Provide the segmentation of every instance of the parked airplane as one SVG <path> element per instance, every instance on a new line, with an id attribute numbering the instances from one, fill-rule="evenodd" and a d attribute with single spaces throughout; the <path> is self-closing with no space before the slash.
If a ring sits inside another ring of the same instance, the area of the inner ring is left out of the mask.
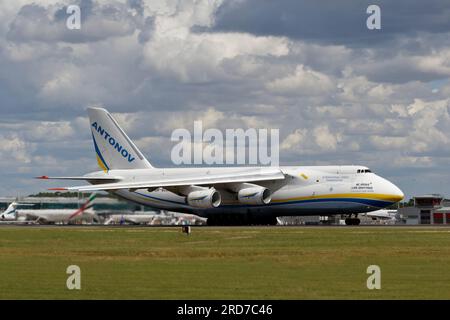
<path id="1" fill-rule="evenodd" d="M 366 216 L 371 218 L 374 220 L 380 219 L 381 220 L 390 220 L 395 221 L 397 218 L 398 214 L 397 210 L 380 209 L 375 211 L 365 213 Z"/>
<path id="2" fill-rule="evenodd" d="M 104 223 L 105 225 L 114 224 L 131 224 L 166 225 L 193 225 L 206 224 L 206 219 L 195 215 L 183 213 L 171 212 L 163 211 L 160 213 L 142 213 L 120 214 L 109 214 Z"/>
<path id="3" fill-rule="evenodd" d="M 17 207 L 31 204 L 23 204 L 16 202 L 11 203 L 5 211 L 0 216 L 1 220 L 6 221 L 15 221 L 22 222 L 26 221 L 43 224 L 48 223 L 64 222 L 62 223 L 72 222 L 80 220 L 91 220 L 95 218 L 95 214 L 91 209 L 92 201 L 96 198 L 96 194 L 92 194 L 86 202 L 77 210 L 71 209 L 22 209 Z"/>
<path id="4" fill-rule="evenodd" d="M 54 177 L 42 176 L 41 179 L 58 179 L 87 180 L 91 185 L 62 188 L 54 188 L 50 190 L 106 191 L 133 202 L 161 209 L 194 214 L 207 218 L 210 225 L 244 224 L 276 224 L 276 216 L 311 215 L 330 215 L 343 214 L 348 216 L 346 224 L 359 224 L 358 213 L 381 209 L 403 199 L 404 195 L 399 188 L 387 180 L 371 172 L 367 167 L 359 166 L 237 167 L 154 168 L 126 134 L 108 111 L 102 108 L 88 108 L 92 136 L 98 164 L 102 171 L 93 172 L 80 177 Z"/>
<path id="5" fill-rule="evenodd" d="M 152 222 L 156 219 L 158 215 L 150 214 L 112 214 L 114 215 L 110 215 L 104 223 L 105 225 L 114 224 L 125 224 L 123 223 L 132 224 L 152 224 Z"/>
<path id="6" fill-rule="evenodd" d="M 190 214 L 179 214 L 174 217 L 175 218 L 175 222 L 173 222 L 177 225 L 202 225 L 207 224 L 207 219 L 196 215 Z"/>

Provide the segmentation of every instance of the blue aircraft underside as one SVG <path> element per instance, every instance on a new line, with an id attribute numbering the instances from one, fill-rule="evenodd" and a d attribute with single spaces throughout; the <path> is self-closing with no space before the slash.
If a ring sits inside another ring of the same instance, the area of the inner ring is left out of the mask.
<path id="1" fill-rule="evenodd" d="M 206 216 L 218 214 L 246 214 L 250 213 L 279 216 L 284 215 L 325 215 L 362 213 L 383 208 L 391 204 L 391 202 L 370 199 L 350 198 L 340 198 L 300 200 L 284 202 L 273 202 L 266 205 L 246 205 L 234 204 L 230 205 L 224 204 L 217 208 L 205 209 L 198 209 L 190 207 L 185 203 L 166 199 L 150 194 L 152 193 L 136 191 L 136 192 L 117 193 L 120 197 L 146 205 L 173 211 L 192 213 L 202 216 Z"/>

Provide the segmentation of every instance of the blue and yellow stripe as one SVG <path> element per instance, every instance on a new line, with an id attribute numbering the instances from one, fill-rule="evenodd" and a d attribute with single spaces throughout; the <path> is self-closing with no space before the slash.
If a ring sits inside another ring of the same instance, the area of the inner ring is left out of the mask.
<path id="1" fill-rule="evenodd" d="M 336 194 L 330 194 L 307 196 L 291 198 L 283 199 L 272 199 L 271 204 L 277 205 L 281 204 L 292 203 L 325 202 L 335 201 L 338 202 L 352 202 L 364 204 L 373 206 L 378 207 L 385 207 L 402 200 L 403 196 L 391 194 L 365 193 L 340 193 Z"/>
<path id="2" fill-rule="evenodd" d="M 99 149 L 93 134 L 92 135 L 92 136 L 96 153 L 96 156 L 99 167 L 105 172 L 108 172 L 109 170 L 109 168 L 104 159 Z"/>

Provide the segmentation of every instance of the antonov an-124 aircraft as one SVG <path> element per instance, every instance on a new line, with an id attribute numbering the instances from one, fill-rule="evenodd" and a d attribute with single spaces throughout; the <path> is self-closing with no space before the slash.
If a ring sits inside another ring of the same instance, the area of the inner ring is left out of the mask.
<path id="1" fill-rule="evenodd" d="M 347 217 L 346 224 L 359 224 L 358 213 L 368 212 L 387 207 L 403 199 L 404 195 L 397 186 L 372 172 L 368 167 L 351 165 L 325 166 L 248 167 L 206 167 L 184 168 L 154 168 L 122 129 L 110 113 L 102 108 L 88 108 L 88 112 L 94 147 L 98 164 L 102 170 L 75 177 L 54 177 L 42 176 L 41 179 L 86 180 L 90 185 L 77 186 L 52 189 L 85 192 L 107 191 L 132 202 L 161 209 L 192 214 L 207 218 L 208 225 L 230 225 L 275 224 L 278 216 L 319 215 L 343 215 Z"/>

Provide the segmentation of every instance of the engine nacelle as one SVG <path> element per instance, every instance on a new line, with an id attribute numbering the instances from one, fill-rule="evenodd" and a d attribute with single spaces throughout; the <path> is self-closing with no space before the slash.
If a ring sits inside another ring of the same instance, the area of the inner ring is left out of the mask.
<path id="1" fill-rule="evenodd" d="M 207 189 L 203 190 L 193 191 L 188 194 L 186 198 L 188 204 L 193 207 L 202 208 L 214 208 L 218 207 L 221 203 L 221 196 L 219 192 L 213 188 L 211 189 Z"/>
<path id="2" fill-rule="evenodd" d="M 244 188 L 238 191 L 237 197 L 239 202 L 246 204 L 256 205 L 260 204 L 262 205 L 270 203 L 271 199 L 271 193 L 269 189 L 263 187 L 257 186 L 254 187 Z"/>

